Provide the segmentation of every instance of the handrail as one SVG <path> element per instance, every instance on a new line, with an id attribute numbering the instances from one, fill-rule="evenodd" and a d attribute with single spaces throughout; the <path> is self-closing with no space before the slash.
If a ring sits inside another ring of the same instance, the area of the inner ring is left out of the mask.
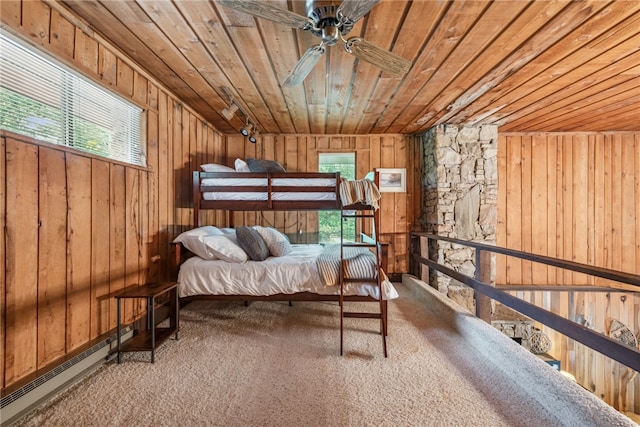
<path id="1" fill-rule="evenodd" d="M 633 274 L 599 267 L 551 257 L 547 256 L 534 254 L 516 250 L 491 245 L 483 243 L 463 240 L 421 232 L 412 232 L 413 235 L 430 238 L 430 239 L 446 241 L 496 253 L 506 255 L 565 269 L 633 285 L 640 287 L 640 275 Z"/>
<path id="2" fill-rule="evenodd" d="M 475 277 L 467 276 L 432 260 L 413 253 L 411 255 L 414 260 L 459 281 L 472 288 L 482 295 L 477 295 L 476 314 L 487 322 L 485 298 L 491 298 L 599 352 L 635 370 L 640 372 L 640 350 L 623 344 L 607 336 L 535 305 L 522 300 L 504 291 L 484 282 L 480 279 L 486 276 L 486 272 L 481 271 L 481 265 L 479 261 L 483 251 L 502 254 L 583 273 L 605 278 L 640 287 L 640 276 L 632 274 L 582 264 L 485 244 L 419 232 L 412 232 L 412 237 L 425 238 L 429 240 L 440 240 L 471 247 L 476 248 L 476 272 Z M 628 292 L 639 292 L 634 290 Z"/>

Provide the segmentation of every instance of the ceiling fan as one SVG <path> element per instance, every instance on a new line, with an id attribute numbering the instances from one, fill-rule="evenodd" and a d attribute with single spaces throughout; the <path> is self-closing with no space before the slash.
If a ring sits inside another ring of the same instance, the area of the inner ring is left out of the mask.
<path id="1" fill-rule="evenodd" d="M 301 84 L 325 52 L 325 46 L 333 46 L 339 41 L 343 43 L 345 51 L 359 58 L 376 66 L 394 76 L 401 77 L 410 69 L 411 62 L 390 52 L 380 48 L 359 37 L 345 38 L 356 22 L 370 11 L 381 0 L 343 0 L 342 2 L 321 0 L 306 0 L 306 7 L 307 17 L 303 16 L 285 9 L 280 8 L 260 0 L 218 0 L 219 4 L 232 9 L 294 28 L 310 32 L 321 39 L 320 44 L 307 49 L 298 62 L 290 72 L 283 84 L 287 86 L 295 86 Z"/>

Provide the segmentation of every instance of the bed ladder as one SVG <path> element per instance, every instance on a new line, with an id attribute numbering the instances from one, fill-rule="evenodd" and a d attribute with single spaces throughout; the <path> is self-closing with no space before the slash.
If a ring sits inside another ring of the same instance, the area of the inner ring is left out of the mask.
<path id="1" fill-rule="evenodd" d="M 349 211 L 343 207 L 341 210 L 341 229 L 340 262 L 341 267 L 339 272 L 340 292 L 340 354 L 343 355 L 344 330 L 344 318 L 367 318 L 380 320 L 380 333 L 382 337 L 383 352 L 385 359 L 387 356 L 386 334 L 387 336 L 386 313 L 387 309 L 386 302 L 383 298 L 382 283 L 384 275 L 382 269 L 382 258 L 381 249 L 378 238 L 378 212 L 372 207 L 368 207 L 363 210 Z M 344 286 L 352 282 L 376 284 L 379 297 L 379 310 L 376 312 L 363 312 L 345 311 L 344 298 Z M 374 249 L 375 256 L 377 261 L 377 274 L 373 277 L 346 278 L 345 248 L 352 247 Z M 344 237 L 344 222 L 349 219 L 358 220 L 363 223 L 365 219 L 370 219 L 372 232 L 374 237 L 371 241 L 345 242 Z"/>

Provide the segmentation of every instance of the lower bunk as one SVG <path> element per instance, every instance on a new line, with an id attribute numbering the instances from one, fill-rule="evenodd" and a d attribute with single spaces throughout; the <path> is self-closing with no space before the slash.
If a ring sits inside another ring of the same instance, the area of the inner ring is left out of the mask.
<path id="1" fill-rule="evenodd" d="M 380 288 L 375 284 L 350 281 L 341 288 L 339 280 L 340 257 L 335 245 L 307 244 L 290 244 L 277 230 L 260 227 L 241 227 L 244 234 L 246 228 L 259 229 L 271 244 L 269 256 L 261 261 L 242 256 L 242 246 L 238 241 L 241 234 L 231 230 L 219 233 L 215 228 L 209 226 L 190 230 L 196 237 L 179 236 L 175 241 L 177 274 L 180 300 L 184 302 L 202 299 L 224 301 L 327 301 L 355 303 L 374 302 L 380 306 L 381 334 L 387 336 L 388 300 L 398 298 L 398 293 L 381 269 L 375 256 L 369 249 L 361 248 L 354 249 L 348 256 L 344 277 L 357 278 L 364 274 L 370 275 L 383 274 Z M 215 234 L 197 235 L 202 232 L 211 233 Z"/>

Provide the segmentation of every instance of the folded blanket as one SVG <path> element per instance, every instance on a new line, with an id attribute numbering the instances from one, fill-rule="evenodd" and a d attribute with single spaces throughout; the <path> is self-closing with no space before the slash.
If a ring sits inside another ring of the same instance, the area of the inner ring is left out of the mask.
<path id="1" fill-rule="evenodd" d="M 373 279 L 377 278 L 378 272 L 376 255 L 367 248 L 344 247 L 345 271 L 345 278 Z M 325 286 L 339 285 L 340 257 L 340 244 L 328 244 L 324 249 L 316 261 L 320 275 Z"/>
<path id="2" fill-rule="evenodd" d="M 379 201 L 381 197 L 380 191 L 373 181 L 368 179 L 356 180 L 349 180 L 342 178 L 340 185 L 340 193 L 341 201 L 343 206 L 359 203 L 371 206 L 375 209 L 379 209 Z"/>

